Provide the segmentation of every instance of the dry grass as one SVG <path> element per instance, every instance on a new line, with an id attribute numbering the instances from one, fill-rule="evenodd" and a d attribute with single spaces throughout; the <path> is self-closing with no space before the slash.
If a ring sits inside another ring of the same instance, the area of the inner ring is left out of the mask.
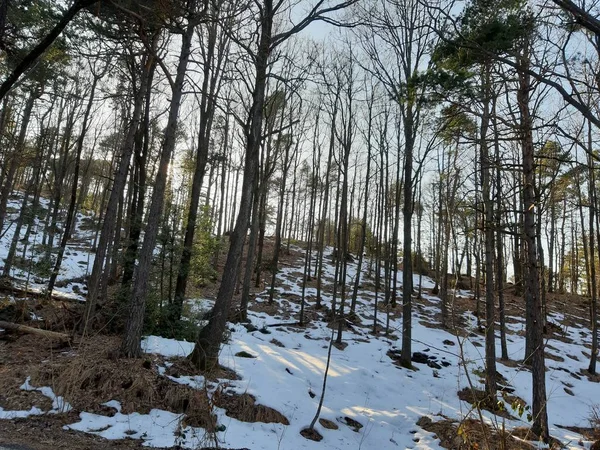
<path id="1" fill-rule="evenodd" d="M 321 418 L 319 418 L 319 422 L 323 428 L 331 430 L 335 430 L 339 429 L 338 425 L 332 421 L 327 419 Z"/>
<path id="2" fill-rule="evenodd" d="M 107 409 L 101 405 L 111 399 L 121 402 L 123 414 L 135 412 L 147 413 L 155 407 L 176 413 L 186 413 L 186 423 L 205 428 L 208 432 L 215 431 L 216 419 L 212 413 L 206 392 L 176 383 L 158 374 L 155 365 L 149 360 L 119 359 L 113 357 L 118 341 L 114 338 L 103 337 L 87 341 L 85 347 L 74 356 L 64 356 L 56 359 L 51 363 L 42 365 L 32 372 L 32 384 L 39 386 L 51 386 L 57 395 L 62 395 L 75 409 L 84 411 L 103 413 Z"/>
<path id="3" fill-rule="evenodd" d="M 518 438 L 507 431 L 494 429 L 488 425 L 473 419 L 467 419 L 460 422 L 444 418 L 443 420 L 433 422 L 430 418 L 423 416 L 417 421 L 417 425 L 426 430 L 436 434 L 442 447 L 454 450 L 514 450 L 533 449 L 534 446 Z"/>
<path id="4" fill-rule="evenodd" d="M 217 389 L 213 395 L 212 400 L 215 406 L 226 409 L 228 416 L 244 422 L 280 423 L 285 425 L 289 425 L 289 421 L 285 416 L 275 409 L 262 405 L 256 403 L 255 397 L 247 393 L 241 394 L 226 392 L 222 389 Z"/>
<path id="5" fill-rule="evenodd" d="M 223 394 L 222 387 L 218 387 L 213 398 L 210 394 L 217 379 L 239 379 L 231 369 L 219 368 L 209 374 L 204 374 L 208 382 L 205 388 L 197 390 L 158 374 L 157 366 L 166 366 L 163 358 L 148 355 L 145 359 L 122 359 L 117 357 L 120 341 L 118 337 L 101 335 L 90 337 L 76 349 L 54 349 L 51 344 L 29 335 L 16 335 L 0 341 L 0 405 L 8 410 L 28 410 L 34 405 L 45 411 L 51 409 L 51 400 L 35 391 L 23 391 L 19 388 L 29 374 L 32 386 L 50 386 L 56 394 L 64 397 L 74 408 L 73 413 L 54 415 L 46 427 L 50 434 L 44 442 L 59 442 L 62 434 L 68 439 L 69 447 L 74 449 L 93 448 L 138 448 L 139 443 L 85 444 L 97 438 L 78 437 L 72 432 L 62 432 L 62 425 L 77 421 L 77 410 L 112 416 L 117 411 L 102 404 L 114 399 L 121 403 L 123 413 L 139 412 L 146 413 L 155 408 L 185 415 L 181 425 L 205 428 L 208 437 L 217 431 L 218 425 L 212 411 L 217 404 L 226 410 L 228 415 L 244 421 L 289 424 L 287 418 L 274 409 L 256 403 L 256 399 L 250 395 Z M 19 443 L 19 427 L 27 426 L 39 419 L 31 418 L 24 421 L 0 421 L 0 435 L 5 436 L 12 442 Z M 198 374 L 185 358 L 175 358 L 165 373 L 174 378 Z M 62 444 L 38 448 L 65 448 Z M 32 432 L 30 438 L 36 440 L 38 435 Z"/>
<path id="6" fill-rule="evenodd" d="M 54 343 L 32 335 L 7 334 L 0 342 L 0 405 L 7 410 L 28 410 L 34 405 L 43 410 L 51 410 L 51 401 L 46 397 L 35 391 L 22 391 L 20 387 L 35 368 L 40 367 L 40 361 L 53 359 L 55 355 Z"/>
<path id="7" fill-rule="evenodd" d="M 592 407 L 590 419 L 590 423 L 591 433 L 589 437 L 594 440 L 600 441 L 600 406 L 596 406 Z"/>
<path id="8" fill-rule="evenodd" d="M 144 450 L 148 448 L 143 446 L 141 440 L 135 440 L 130 438 L 110 441 L 95 435 L 71 430 L 63 429 L 64 425 L 71 424 L 78 421 L 79 417 L 77 411 L 66 414 L 58 414 L 35 416 L 24 419 L 0 420 L 0 441 L 22 446 L 23 449 L 32 450 L 64 449 L 73 450 Z M 158 448 L 153 450 L 162 450 Z"/>
<path id="9" fill-rule="evenodd" d="M 486 410 L 496 415 L 504 418 L 511 419 L 512 417 L 505 408 L 501 407 L 499 403 L 493 399 L 490 398 L 485 391 L 473 388 L 473 389 L 466 387 L 456 393 L 459 399 L 469 403 L 475 407 Z"/>

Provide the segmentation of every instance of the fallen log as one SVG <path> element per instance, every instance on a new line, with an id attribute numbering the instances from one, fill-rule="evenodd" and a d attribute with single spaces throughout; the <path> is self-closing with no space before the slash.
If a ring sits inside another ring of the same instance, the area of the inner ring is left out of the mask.
<path id="1" fill-rule="evenodd" d="M 0 329 L 2 329 L 14 331 L 18 331 L 39 336 L 44 337 L 48 339 L 54 340 L 58 340 L 64 342 L 69 340 L 69 336 L 65 334 L 31 327 L 24 325 L 12 323 L 13 322 L 0 321 Z"/>

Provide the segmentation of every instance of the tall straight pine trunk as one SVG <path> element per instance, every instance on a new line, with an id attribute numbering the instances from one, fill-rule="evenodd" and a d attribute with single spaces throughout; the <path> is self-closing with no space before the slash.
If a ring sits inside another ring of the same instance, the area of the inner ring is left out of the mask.
<path id="1" fill-rule="evenodd" d="M 530 95 L 532 88 L 530 77 L 527 72 L 530 66 L 529 53 L 529 44 L 526 42 L 519 57 L 519 68 L 518 73 L 519 85 L 517 93 L 517 99 L 521 117 L 520 133 L 522 156 L 524 186 L 523 193 L 524 206 L 523 221 L 523 238 L 525 243 L 526 259 L 525 297 L 526 309 L 526 351 L 525 360 L 532 366 L 532 384 L 533 388 L 532 411 L 533 422 L 532 431 L 545 442 L 549 440 L 548 419 L 546 405 L 546 395 L 542 305 L 540 291 L 539 271 L 538 267 L 535 215 L 535 179 L 534 148 L 532 128 L 532 120 L 529 107 Z"/>

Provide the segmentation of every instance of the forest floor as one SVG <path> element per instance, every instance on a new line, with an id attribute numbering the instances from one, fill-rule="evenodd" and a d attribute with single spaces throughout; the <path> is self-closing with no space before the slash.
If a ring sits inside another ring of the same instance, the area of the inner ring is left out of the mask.
<path id="1" fill-rule="evenodd" d="M 355 315 L 344 323 L 342 345 L 333 345 L 321 415 L 315 426 L 320 442 L 306 439 L 301 433 L 311 422 L 321 398 L 329 344 L 338 331 L 328 320 L 336 271 L 329 251 L 325 259 L 323 308 L 315 308 L 316 286 L 314 279 L 305 286 L 305 326 L 297 325 L 301 308 L 304 250 L 294 245 L 282 258 L 274 303 L 267 303 L 270 272 L 264 271 L 261 286 L 253 290 L 249 324 L 232 323 L 219 360 L 221 367 L 212 374 L 198 374 L 185 359 L 194 343 L 146 335 L 142 344 L 146 355 L 138 361 L 118 358 L 119 336 L 103 331 L 62 344 L 28 334 L 0 330 L 0 447 L 10 444 L 25 449 L 130 449 L 146 447 L 163 448 L 289 449 L 509 449 L 546 448 L 530 434 L 531 372 L 521 361 L 524 350 L 524 304 L 511 285 L 505 289 L 509 360 L 497 360 L 502 389 L 496 404 L 482 402 L 484 336 L 477 320 L 472 292 L 463 284 L 464 289 L 452 291 L 454 325 L 448 329 L 440 326 L 440 299 L 432 293 L 434 282 L 422 276 L 422 296 L 414 300 L 412 369 L 400 367 L 401 307 L 385 307 L 379 291 L 376 311 L 374 283 L 364 266 Z M 588 316 L 589 299 L 580 296 L 548 294 L 548 319 L 546 352 L 549 423 L 554 448 L 587 449 L 599 438 L 600 379 L 587 373 L 590 343 Z M 62 274 L 64 298 L 49 300 L 7 291 L 0 295 L 0 320 L 26 320 L 27 325 L 70 334 L 83 308 L 67 277 L 75 275 L 68 270 Z M 210 308 L 219 282 L 193 290 L 187 305 L 191 318 Z M 345 286 L 351 286 L 357 272 L 355 262 L 350 262 Z M 82 245 L 75 258 L 90 260 Z M 265 257 L 270 258 L 273 244 L 268 239 Z M 81 273 L 71 278 L 80 283 Z"/>

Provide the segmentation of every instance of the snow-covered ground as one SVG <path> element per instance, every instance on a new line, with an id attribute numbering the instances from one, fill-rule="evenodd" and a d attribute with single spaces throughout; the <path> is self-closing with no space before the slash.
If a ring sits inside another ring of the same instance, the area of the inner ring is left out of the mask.
<path id="1" fill-rule="evenodd" d="M 416 370 L 399 368 L 387 353 L 399 350 L 401 320 L 393 317 L 389 324 L 392 337 L 374 336 L 370 328 L 373 321 L 373 293 L 365 290 L 359 293 L 357 312 L 363 323 L 343 333 L 346 346 L 343 351 L 333 346 L 321 416 L 339 425 L 337 430 L 326 429 L 317 422 L 316 428 L 323 437 L 321 442 L 306 440 L 299 432 L 310 424 L 320 400 L 332 330 L 322 321 L 315 321 L 305 328 L 282 325 L 270 326 L 286 321 L 285 317 L 297 317 L 300 305 L 288 298 L 301 295 L 301 260 L 296 267 L 284 267 L 279 274 L 283 281 L 278 289 L 279 315 L 270 315 L 264 312 L 249 312 L 251 322 L 260 329 L 251 332 L 238 323 L 229 325 L 231 334 L 220 355 L 220 364 L 237 372 L 241 379 L 207 382 L 202 376 L 171 378 L 175 382 L 184 383 L 196 388 L 208 387 L 212 393 L 220 383 L 228 391 L 253 394 L 258 403 L 275 409 L 285 415 L 291 425 L 242 422 L 226 415 L 225 409 L 215 408 L 221 431 L 216 434 L 222 448 L 247 448 L 252 450 L 341 449 L 441 449 L 434 435 L 419 427 L 415 422 L 423 415 L 437 422 L 442 416 L 459 420 L 469 416 L 478 417 L 471 405 L 458 399 L 457 391 L 469 386 L 465 365 L 476 388 L 483 388 L 480 376 L 484 365 L 483 338 L 475 333 L 461 339 L 445 330 L 424 326 L 432 321 L 440 299 L 426 295 L 429 304 L 416 309 L 413 324 L 413 352 L 422 352 L 437 363 L 438 367 L 415 363 Z M 591 443 L 584 441 L 579 434 L 566 430 L 563 426 L 587 426 L 593 407 L 600 405 L 600 386 L 579 375 L 580 369 L 587 367 L 586 346 L 590 340 L 590 332 L 580 329 L 569 329 L 564 331 L 572 343 L 550 339 L 547 352 L 565 361 L 547 360 L 547 386 L 550 433 L 570 449 L 590 448 Z M 80 421 L 66 427 L 99 435 L 109 439 L 140 438 L 147 446 L 195 448 L 206 444 L 205 430 L 183 426 L 183 415 L 154 409 L 148 414 L 122 414 L 118 402 L 108 403 L 118 411 L 113 417 L 80 412 Z M 148 336 L 142 341 L 146 353 L 168 356 L 185 356 L 191 352 L 193 343 Z M 525 368 L 507 366 L 498 361 L 498 369 L 519 397 L 531 402 L 531 373 Z M 508 346 L 510 359 L 521 360 L 524 350 L 523 319 L 511 318 Z M 531 425 L 525 413 L 519 418 L 509 403 L 504 405 L 514 419 L 503 419 L 483 410 L 483 417 L 491 426 L 511 428 Z M 74 278 L 84 275 L 86 269 L 76 262 L 82 257 L 71 254 L 61 278 Z M 40 411 L 0 411 L 0 418 L 23 417 Z M 56 401 L 54 411 L 68 406 L 45 387 L 41 392 Z M 307 304 L 312 306 L 316 293 L 314 287 L 306 287 Z M 326 257 L 326 273 L 331 284 L 335 266 Z M 356 275 L 356 264 L 349 264 L 348 287 Z M 467 312 L 464 316 L 468 327 L 477 328 L 473 316 Z M 359 430 L 347 424 L 347 417 L 363 425 Z M 264 291 L 252 304 L 266 302 L 268 295 Z M 424 287 L 433 287 L 432 280 L 424 276 Z M 234 356 L 243 351 L 255 356 L 250 358 Z M 0 247 L 0 259 L 4 254 L 6 235 Z M 554 312 L 551 321 L 561 320 L 560 314 Z M 385 324 L 384 313 L 379 312 L 379 322 Z M 332 299 L 324 294 L 323 302 L 327 305 Z M 159 372 L 166 376 L 166 367 L 161 367 Z M 197 307 L 208 302 L 199 299 Z M 32 388 L 27 381 L 23 389 Z"/>
<path id="2" fill-rule="evenodd" d="M 88 226 L 96 222 L 93 216 L 79 212 L 72 235 L 72 242 L 67 245 L 53 294 L 81 301 L 85 299 L 83 291 L 85 284 L 80 281 L 91 272 L 94 260 L 94 253 L 90 251 L 93 245 L 95 235 L 95 231 Z M 45 256 L 45 249 L 41 247 L 44 227 L 44 219 L 36 216 L 33 222 L 26 249 L 24 241 L 27 227 L 23 225 L 20 231 L 20 236 L 17 246 L 16 256 L 22 257 L 25 249 L 25 259 L 30 267 L 24 267 L 18 264 L 13 264 L 10 274 L 16 284 L 33 292 L 42 292 L 47 287 L 47 280 L 36 273 L 35 264 L 40 262 Z M 21 210 L 23 198 L 18 192 L 9 201 L 7 205 L 7 217 L 4 225 L 4 229 L 0 231 L 0 271 L 4 266 L 4 261 L 8 254 L 11 243 L 16 230 L 16 220 Z M 63 226 L 59 222 L 59 229 L 54 239 L 54 246 L 58 247 L 62 238 Z M 39 207 L 46 212 L 50 206 L 49 200 L 42 197 L 39 201 Z M 53 267 L 57 252 L 53 253 L 51 261 Z"/>

